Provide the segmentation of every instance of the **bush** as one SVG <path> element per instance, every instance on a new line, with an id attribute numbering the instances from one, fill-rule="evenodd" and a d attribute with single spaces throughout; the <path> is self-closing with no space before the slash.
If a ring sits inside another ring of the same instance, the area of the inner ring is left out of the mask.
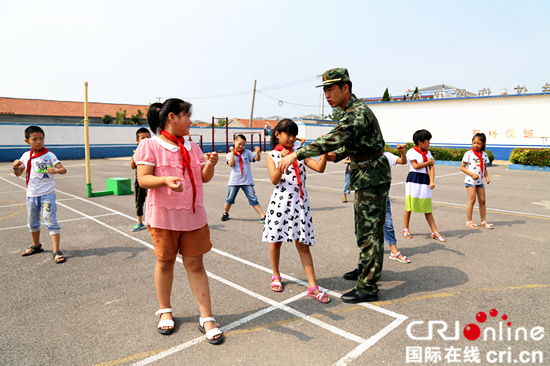
<path id="1" fill-rule="evenodd" d="M 435 160 L 448 161 L 461 161 L 465 153 L 472 149 L 460 148 L 446 148 L 430 147 L 429 150 L 433 156 Z M 385 150 L 399 156 L 398 150 L 387 145 L 386 144 Z M 485 150 L 491 163 L 494 159 L 494 154 L 490 150 Z M 405 153 L 416 145 L 410 142 L 405 144 Z"/>
<path id="2" fill-rule="evenodd" d="M 512 151 L 509 161 L 514 164 L 531 165 L 546 166 L 550 166 L 550 149 L 540 149 L 536 148 L 530 149 L 517 148 Z"/>
<path id="3" fill-rule="evenodd" d="M 105 124 L 111 124 L 114 118 L 111 116 L 107 114 L 105 114 L 102 118 L 102 122 Z"/>

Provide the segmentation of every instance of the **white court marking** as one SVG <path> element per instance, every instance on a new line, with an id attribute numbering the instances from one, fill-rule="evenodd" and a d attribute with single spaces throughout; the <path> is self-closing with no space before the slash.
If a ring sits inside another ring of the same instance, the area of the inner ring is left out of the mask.
<path id="1" fill-rule="evenodd" d="M 208 276 L 246 294 L 271 305 L 271 307 L 234 322 L 222 328 L 222 332 L 241 325 L 266 313 L 276 309 L 280 309 L 331 332 L 345 338 L 361 344 L 337 362 L 338 365 L 346 365 L 354 359 L 358 357 L 384 336 L 397 327 L 408 318 L 403 315 L 397 314 L 388 310 L 372 306 L 365 306 L 365 307 L 397 318 L 392 323 L 367 340 L 319 320 L 292 308 L 286 305 L 306 295 L 305 292 L 297 295 L 292 298 L 282 302 L 277 302 L 229 281 L 207 271 Z M 205 340 L 204 336 L 200 337 L 153 356 L 144 359 L 133 365 L 145 365 L 156 361 Z M 59 206 L 64 207 L 111 230 L 148 247 L 154 249 L 153 245 L 119 230 L 93 217 L 83 213 L 62 203 L 58 203 Z M 219 254 L 259 269 L 270 272 L 268 268 L 261 266 L 219 250 L 212 250 Z M 120 215 L 134 220 L 134 218 L 109 208 L 71 194 L 57 190 L 56 192 L 90 203 L 107 210 Z M 287 275 L 281 275 L 294 282 L 307 286 L 307 282 L 299 280 Z M 0 177 L 0 179 L 4 180 L 25 190 L 25 188 L 6 179 Z M 340 294 L 332 291 L 327 291 L 334 296 L 340 297 Z M 177 258 L 178 262 L 182 262 L 181 258 Z"/>

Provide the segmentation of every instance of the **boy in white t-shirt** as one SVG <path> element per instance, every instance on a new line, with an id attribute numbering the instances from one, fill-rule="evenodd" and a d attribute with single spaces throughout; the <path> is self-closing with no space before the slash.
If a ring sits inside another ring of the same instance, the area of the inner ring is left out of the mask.
<path id="1" fill-rule="evenodd" d="M 254 190 L 254 183 L 249 163 L 262 160 L 259 147 L 257 146 L 254 153 L 245 149 L 246 143 L 246 137 L 241 134 L 235 136 L 234 147 L 229 148 L 231 152 L 226 156 L 226 163 L 232 168 L 228 184 L 228 192 L 224 208 L 224 212 L 221 218 L 222 222 L 229 220 L 229 211 L 231 207 L 235 202 L 235 198 L 240 188 L 243 190 L 248 199 L 249 203 L 260 216 L 260 222 L 264 224 L 265 216 Z"/>
<path id="2" fill-rule="evenodd" d="M 42 211 L 46 226 L 49 231 L 53 246 L 53 258 L 56 263 L 61 263 L 66 260 L 59 248 L 60 238 L 60 228 L 57 221 L 56 214 L 57 209 L 56 202 L 54 174 L 65 174 L 67 171 L 54 154 L 44 147 L 45 134 L 41 127 L 31 126 L 25 130 L 25 142 L 31 146 L 31 150 L 23 154 L 21 158 L 14 161 L 13 166 L 14 173 L 17 177 L 21 176 L 26 168 L 26 185 L 27 209 L 28 213 L 27 224 L 30 230 L 33 244 L 20 255 L 26 256 L 41 252 L 44 250 L 40 241 L 40 211 Z"/>

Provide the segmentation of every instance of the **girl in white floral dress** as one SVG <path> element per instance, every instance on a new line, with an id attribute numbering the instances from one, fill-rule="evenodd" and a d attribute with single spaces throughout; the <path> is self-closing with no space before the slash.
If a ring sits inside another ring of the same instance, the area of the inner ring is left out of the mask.
<path id="1" fill-rule="evenodd" d="M 283 291 L 279 269 L 280 250 L 283 242 L 290 242 L 294 241 L 308 280 L 308 295 L 323 303 L 327 303 L 331 300 L 325 293 L 321 292 L 316 284 L 313 262 L 309 246 L 314 245 L 314 238 L 310 203 L 305 186 L 306 173 L 305 165 L 320 173 L 324 172 L 327 160 L 326 155 L 320 156 L 319 161 L 309 158 L 302 161 L 296 161 L 284 175 L 277 171 L 277 166 L 281 158 L 292 152 L 298 131 L 298 127 L 291 119 L 282 119 L 272 132 L 271 143 L 273 149 L 267 157 L 267 165 L 271 181 L 275 186 L 266 214 L 262 241 L 270 243 L 270 250 L 273 272 L 271 280 L 271 289 L 276 292 Z"/>

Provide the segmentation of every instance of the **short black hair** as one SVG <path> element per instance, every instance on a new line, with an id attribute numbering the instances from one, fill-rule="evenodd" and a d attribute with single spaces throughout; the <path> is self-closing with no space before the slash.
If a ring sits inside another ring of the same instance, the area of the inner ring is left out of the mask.
<path id="1" fill-rule="evenodd" d="M 247 141 L 246 137 L 242 134 L 237 134 L 234 139 L 235 142 L 237 139 L 241 139 L 245 141 L 245 142 Z"/>
<path id="2" fill-rule="evenodd" d="M 344 85 L 348 85 L 349 87 L 349 91 L 351 95 L 352 93 L 352 82 L 350 81 L 341 81 L 335 84 L 342 90 Z"/>
<path id="3" fill-rule="evenodd" d="M 430 132 L 424 129 L 416 131 L 413 135 L 413 141 L 416 146 L 418 146 L 418 142 L 420 141 L 431 140 L 432 138 L 432 136 Z"/>
<path id="4" fill-rule="evenodd" d="M 33 133 L 42 133 L 45 138 L 45 134 L 44 131 L 41 127 L 37 126 L 30 126 L 25 129 L 25 139 L 29 139 L 30 135 Z"/>
<path id="5" fill-rule="evenodd" d="M 148 133 L 151 137 L 151 135 L 150 131 L 146 128 L 144 127 L 139 128 L 136 132 L 136 138 L 137 140 L 139 138 L 139 134 L 144 133 Z"/>

